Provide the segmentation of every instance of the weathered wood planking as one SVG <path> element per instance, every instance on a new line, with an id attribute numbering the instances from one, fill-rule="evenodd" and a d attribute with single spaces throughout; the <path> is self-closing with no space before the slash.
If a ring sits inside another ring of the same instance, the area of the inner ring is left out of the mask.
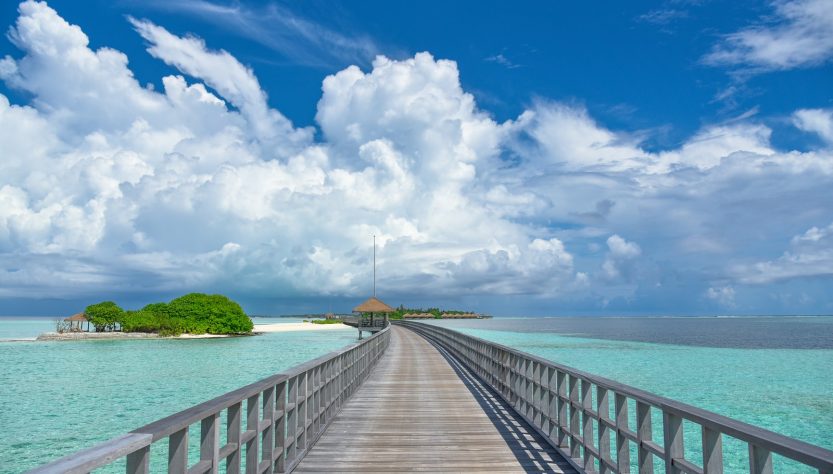
<path id="1" fill-rule="evenodd" d="M 412 331 L 399 327 L 393 327 L 389 347 L 371 375 L 347 403 L 326 431 L 293 472 L 451 472 L 470 471 L 509 472 L 576 472 L 561 456 L 511 410 L 458 364 L 450 362 L 434 346 Z"/>

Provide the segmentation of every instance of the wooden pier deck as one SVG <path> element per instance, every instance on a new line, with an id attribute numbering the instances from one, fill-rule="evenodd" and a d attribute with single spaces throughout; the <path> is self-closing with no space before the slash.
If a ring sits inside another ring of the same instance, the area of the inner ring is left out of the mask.
<path id="1" fill-rule="evenodd" d="M 345 405 L 317 442 L 293 472 L 548 472 L 569 473 L 576 472 L 571 465 L 494 393 L 454 359 L 411 330 L 392 326 L 391 342 L 385 354 L 366 381 Z"/>

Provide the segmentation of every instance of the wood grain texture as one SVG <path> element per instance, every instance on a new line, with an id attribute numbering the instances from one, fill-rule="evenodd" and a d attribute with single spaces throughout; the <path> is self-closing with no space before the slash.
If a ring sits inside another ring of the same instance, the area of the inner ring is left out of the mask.
<path id="1" fill-rule="evenodd" d="M 417 334 L 401 327 L 393 327 L 390 346 L 370 377 L 346 404 L 323 435 L 293 472 L 302 472 L 575 472 L 569 464 L 543 439 L 465 368 Z"/>

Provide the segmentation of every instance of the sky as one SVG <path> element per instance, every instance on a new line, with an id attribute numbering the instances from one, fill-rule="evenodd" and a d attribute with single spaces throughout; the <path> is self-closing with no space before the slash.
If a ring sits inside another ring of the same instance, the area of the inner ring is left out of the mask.
<path id="1" fill-rule="evenodd" d="M 833 3 L 828 0 L 593 2 L 380 2 L 166 0 L 70 1 L 0 3 L 0 207 L 0 314 L 37 315 L 71 314 L 96 301 L 113 299 L 129 309 L 194 291 L 228 294 L 254 315 L 348 310 L 372 292 L 372 235 L 377 237 L 377 295 L 392 305 L 437 306 L 504 315 L 676 315 L 833 314 Z"/>

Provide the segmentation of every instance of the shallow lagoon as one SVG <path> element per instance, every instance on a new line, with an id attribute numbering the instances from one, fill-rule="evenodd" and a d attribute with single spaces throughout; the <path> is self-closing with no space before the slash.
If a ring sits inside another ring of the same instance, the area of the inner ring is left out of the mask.
<path id="1" fill-rule="evenodd" d="M 162 339 L 156 340 L 52 342 L 1 342 L 0 347 L 0 422 L 7 443 L 0 452 L 0 473 L 15 473 L 119 435 L 170 414 L 355 342 L 357 333 L 351 327 L 341 330 L 288 332 L 236 338 L 179 340 Z M 55 327 L 49 319 L 18 318 L 14 321 L 4 318 L 0 322 L 0 338 L 30 338 Z M 297 322 L 301 320 L 279 318 L 268 322 Z"/>

